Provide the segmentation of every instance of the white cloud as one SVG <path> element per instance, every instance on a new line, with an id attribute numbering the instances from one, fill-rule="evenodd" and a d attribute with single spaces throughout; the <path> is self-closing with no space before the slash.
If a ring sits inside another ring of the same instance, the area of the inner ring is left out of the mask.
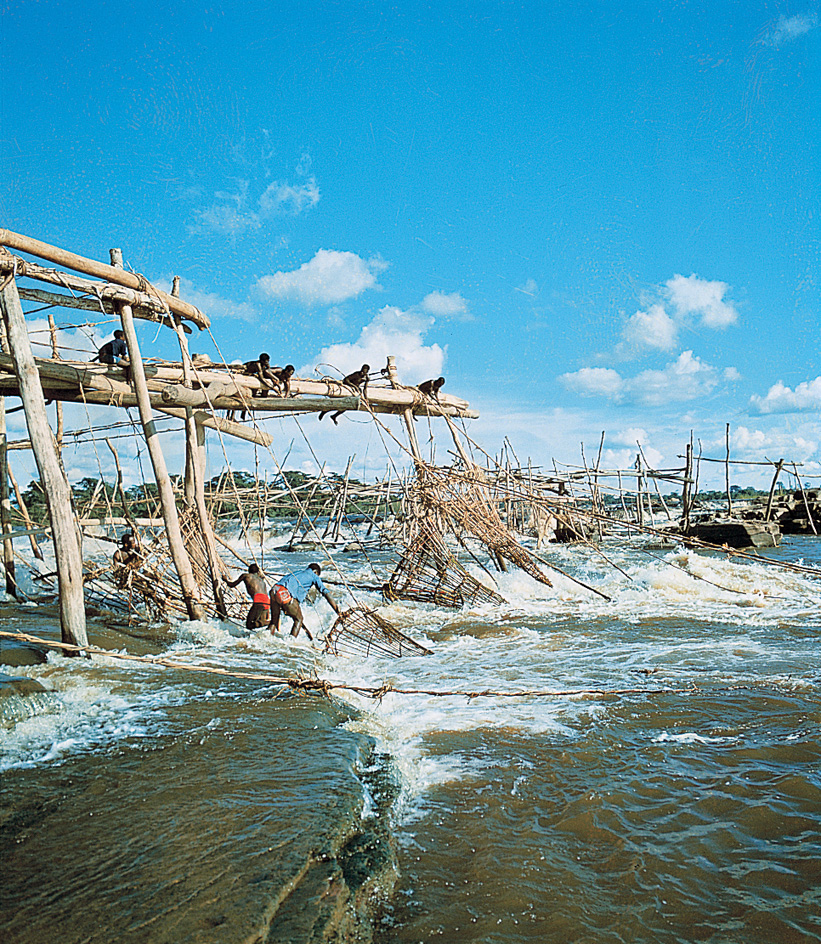
<path id="1" fill-rule="evenodd" d="M 197 223 L 190 228 L 195 232 L 209 232 L 219 235 L 235 237 L 248 232 L 259 230 L 265 222 L 283 215 L 297 215 L 312 208 L 319 202 L 320 192 L 315 178 L 311 177 L 303 183 L 294 185 L 283 181 L 277 181 L 268 185 L 256 201 L 249 198 L 250 184 L 248 180 L 238 180 L 236 192 L 219 191 L 214 194 L 216 202 L 210 206 L 197 211 Z"/>
<path id="2" fill-rule="evenodd" d="M 616 402 L 628 400 L 646 405 L 657 406 L 675 402 L 687 401 L 708 395 L 716 388 L 721 375 L 719 370 L 703 362 L 690 351 L 684 351 L 677 359 L 659 370 L 646 370 L 631 378 L 624 378 L 615 370 L 608 368 L 583 368 L 578 371 L 559 376 L 559 380 L 570 389 L 584 396 L 604 396 Z"/>
<path id="3" fill-rule="evenodd" d="M 764 397 L 756 395 L 752 396 L 750 402 L 750 410 L 754 413 L 763 414 L 805 412 L 821 410 L 821 376 L 811 381 L 798 384 L 794 390 L 786 386 L 780 381 L 771 387 Z"/>
<path id="4" fill-rule="evenodd" d="M 676 361 L 672 362 L 661 370 L 648 370 L 641 373 L 629 382 L 630 393 L 640 402 L 650 405 L 661 405 L 673 402 L 685 401 L 708 395 L 718 383 L 719 371 L 703 362 L 690 351 L 684 351 Z"/>
<path id="5" fill-rule="evenodd" d="M 786 457 L 788 461 L 803 461 L 814 455 L 818 448 L 818 442 L 796 432 L 779 427 L 767 430 L 755 429 L 740 426 L 731 428 L 731 453 L 733 458 L 760 461 L 767 456 L 772 460 L 778 457 Z M 724 449 L 724 440 L 715 440 L 710 445 L 717 451 Z"/>
<path id="6" fill-rule="evenodd" d="M 199 225 L 192 228 L 195 232 L 205 231 L 220 235 L 233 237 L 249 231 L 259 229 L 261 224 L 256 214 L 249 212 L 244 212 L 234 206 L 219 204 L 198 211 Z"/>
<path id="7" fill-rule="evenodd" d="M 607 441 L 618 446 L 627 446 L 634 447 L 637 442 L 644 444 L 647 440 L 647 434 L 646 429 L 635 427 L 617 431 L 611 435 L 607 436 Z"/>
<path id="8" fill-rule="evenodd" d="M 466 300 L 457 292 L 447 294 L 440 291 L 434 291 L 425 297 L 420 306 L 422 310 L 437 317 L 441 317 L 464 321 L 471 321 L 473 317 L 470 312 Z"/>
<path id="9" fill-rule="evenodd" d="M 327 365 L 333 365 L 344 375 L 367 363 L 374 370 L 380 369 L 385 365 L 388 355 L 395 355 L 400 381 L 407 383 L 415 383 L 427 378 L 442 375 L 446 351 L 437 344 L 424 345 L 424 336 L 433 323 L 433 318 L 427 317 L 414 310 L 404 311 L 392 306 L 385 306 L 362 330 L 358 339 L 354 342 L 337 344 L 324 348 L 313 363 L 304 368 L 306 377 L 312 372 L 314 365 L 321 365 L 320 372 L 327 372 Z"/>
<path id="10" fill-rule="evenodd" d="M 275 182 L 269 185 L 263 193 L 259 201 L 259 216 L 264 219 L 268 219 L 278 215 L 286 213 L 296 215 L 303 211 L 311 208 L 319 202 L 320 194 L 315 180 L 312 176 L 305 184 L 295 186 L 282 182 Z"/>
<path id="11" fill-rule="evenodd" d="M 781 15 L 773 28 L 764 37 L 762 41 L 765 45 L 779 47 L 807 33 L 817 26 L 818 20 L 816 13 L 791 15 L 790 17 Z"/>
<path id="12" fill-rule="evenodd" d="M 678 328 L 661 304 L 654 304 L 646 311 L 639 310 L 629 318 L 623 330 L 623 336 L 626 343 L 631 347 L 638 350 L 645 349 L 656 349 L 666 351 L 672 350 L 676 346 Z"/>
<path id="13" fill-rule="evenodd" d="M 702 279 L 694 274 L 686 278 L 677 274 L 665 284 L 668 297 L 680 319 L 692 314 L 700 315 L 702 324 L 707 327 L 716 329 L 725 328 L 734 323 L 738 316 L 734 307 L 723 300 L 729 288 L 729 284 L 719 281 L 710 281 Z"/>
<path id="14" fill-rule="evenodd" d="M 110 324 L 101 324 L 92 328 L 79 328 L 75 329 L 57 328 L 57 346 L 62 358 L 70 360 L 86 360 L 91 358 L 105 341 L 111 339 L 114 330 L 121 327 L 119 320 L 116 316 L 112 316 Z M 51 335 L 48 320 L 44 318 L 36 318 L 25 321 L 34 357 L 52 357 Z"/>
<path id="15" fill-rule="evenodd" d="M 308 306 L 337 304 L 356 297 L 368 289 L 378 288 L 377 275 L 387 267 L 387 263 L 377 258 L 366 260 L 351 252 L 319 249 L 312 259 L 295 270 L 287 272 L 281 271 L 260 278 L 257 283 L 257 290 L 267 299 L 287 299 L 297 301 Z"/>
<path id="16" fill-rule="evenodd" d="M 657 302 L 644 309 L 636 311 L 625 323 L 622 330 L 622 340 L 615 349 L 616 356 L 623 358 L 645 353 L 652 350 L 671 351 L 677 347 L 680 328 L 696 321 L 704 327 L 715 329 L 723 329 L 734 323 L 738 316 L 736 309 L 724 299 L 730 287 L 726 282 L 703 280 L 694 274 L 686 278 L 678 274 L 669 279 L 659 291 L 665 298 L 665 302 Z"/>
<path id="17" fill-rule="evenodd" d="M 578 371 L 561 375 L 558 379 L 569 389 L 583 396 L 603 396 L 616 400 L 621 399 L 625 383 L 620 374 L 615 369 L 594 367 L 592 368 L 582 368 Z"/>

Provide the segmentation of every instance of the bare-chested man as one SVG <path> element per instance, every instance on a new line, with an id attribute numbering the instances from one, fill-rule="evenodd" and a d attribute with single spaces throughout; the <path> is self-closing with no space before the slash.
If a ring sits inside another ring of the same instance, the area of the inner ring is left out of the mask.
<path id="1" fill-rule="evenodd" d="M 368 364 L 363 364 L 360 369 L 344 377 L 342 383 L 347 386 L 352 388 L 356 391 L 361 391 L 363 397 L 367 400 L 367 386 L 370 368 Z M 339 416 L 346 411 L 340 410 L 332 413 L 331 418 L 335 425 L 338 425 L 337 421 Z M 320 422 L 329 410 L 320 411 L 318 418 Z"/>
<path id="2" fill-rule="evenodd" d="M 246 629 L 253 629 L 268 625 L 270 609 L 270 602 L 265 581 L 257 564 L 253 563 L 249 565 L 247 573 L 241 574 L 236 580 L 228 582 L 228 586 L 234 588 L 242 581 L 248 593 L 253 600 L 246 619 Z"/>

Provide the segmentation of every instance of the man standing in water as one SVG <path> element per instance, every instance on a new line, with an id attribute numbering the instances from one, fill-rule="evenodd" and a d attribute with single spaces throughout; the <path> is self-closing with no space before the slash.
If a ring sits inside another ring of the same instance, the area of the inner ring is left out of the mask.
<path id="1" fill-rule="evenodd" d="M 236 580 L 228 582 L 228 586 L 234 588 L 242 581 L 248 593 L 253 601 L 246 618 L 246 629 L 252 629 L 262 627 L 268 624 L 269 618 L 270 602 L 264 578 L 255 562 L 249 565 L 247 573 L 241 574 Z"/>
<path id="2" fill-rule="evenodd" d="M 270 631 L 275 637 L 279 630 L 281 612 L 293 619 L 291 635 L 296 638 L 303 627 L 309 639 L 313 641 L 313 637 L 304 624 L 304 619 L 301 607 L 312 587 L 316 588 L 325 598 L 337 615 L 342 614 L 339 607 L 324 585 L 320 577 L 321 569 L 319 563 L 312 563 L 304 570 L 286 575 L 271 590 L 271 608 Z"/>

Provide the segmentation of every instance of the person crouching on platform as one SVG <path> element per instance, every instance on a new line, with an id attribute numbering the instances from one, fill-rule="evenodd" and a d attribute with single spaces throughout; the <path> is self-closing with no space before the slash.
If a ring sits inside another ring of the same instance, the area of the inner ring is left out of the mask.
<path id="1" fill-rule="evenodd" d="M 243 582 L 248 593 L 252 600 L 252 604 L 248 612 L 246 620 L 246 627 L 248 630 L 267 626 L 269 621 L 270 601 L 264 578 L 257 564 L 253 563 L 249 565 L 247 573 L 241 574 L 236 580 L 228 582 L 228 586 L 232 588 Z"/>
<path id="2" fill-rule="evenodd" d="M 115 329 L 113 339 L 107 342 L 100 347 L 92 362 L 98 362 L 102 364 L 124 367 L 128 367 L 130 364 L 126 342 L 124 338 L 124 331 Z"/>
<path id="3" fill-rule="evenodd" d="M 313 562 L 304 570 L 287 575 L 271 588 L 271 611 L 270 630 L 272 635 L 276 636 L 279 630 L 281 612 L 292 618 L 291 636 L 297 637 L 303 627 L 309 639 L 313 641 L 313 637 L 305 625 L 301 606 L 312 587 L 316 588 L 325 598 L 337 615 L 341 615 L 341 610 L 321 580 L 321 569 L 319 564 Z"/>

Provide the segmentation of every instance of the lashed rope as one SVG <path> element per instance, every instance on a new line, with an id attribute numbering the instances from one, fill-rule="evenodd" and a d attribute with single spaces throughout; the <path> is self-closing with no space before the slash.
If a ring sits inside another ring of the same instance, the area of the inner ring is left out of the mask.
<path id="1" fill-rule="evenodd" d="M 764 685 L 755 686 L 748 683 L 713 687 L 700 687 L 693 684 L 684 687 L 626 688 L 529 689 L 510 691 L 487 689 L 468 690 L 464 689 L 445 690 L 416 688 L 397 688 L 387 681 L 379 686 L 366 686 L 328 680 L 312 676 L 289 677 L 264 673 L 235 671 L 201 664 L 191 664 L 160 657 L 141 656 L 89 646 L 79 646 L 43 639 L 29 634 L 0 631 L 0 636 L 78 654 L 97 656 L 179 670 L 275 684 L 296 694 L 321 694 L 328 698 L 334 692 L 350 692 L 380 702 L 387 694 L 466 698 L 470 702 L 479 698 L 517 699 L 522 698 L 609 698 L 634 696 L 705 695 L 729 694 L 741 691 L 756 691 L 768 687 Z"/>

